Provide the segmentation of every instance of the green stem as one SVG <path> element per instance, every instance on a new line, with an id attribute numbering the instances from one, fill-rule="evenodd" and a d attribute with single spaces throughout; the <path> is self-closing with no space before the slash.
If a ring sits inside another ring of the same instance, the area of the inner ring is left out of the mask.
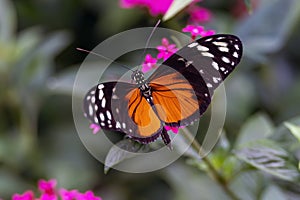
<path id="1" fill-rule="evenodd" d="M 197 151 L 199 156 L 201 157 L 203 161 L 206 165 L 208 170 L 209 175 L 215 180 L 229 197 L 234 200 L 239 200 L 239 199 L 234 192 L 230 189 L 226 180 L 217 170 L 206 156 L 202 151 L 201 145 L 199 143 L 185 127 L 184 129 L 182 129 L 184 133 L 183 135 L 190 141 L 193 148 Z"/>

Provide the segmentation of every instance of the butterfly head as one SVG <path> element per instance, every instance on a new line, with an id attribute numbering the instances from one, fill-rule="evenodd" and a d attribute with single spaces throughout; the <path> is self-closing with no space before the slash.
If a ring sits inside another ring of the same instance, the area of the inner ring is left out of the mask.
<path id="1" fill-rule="evenodd" d="M 138 86 L 144 85 L 146 82 L 144 77 L 144 73 L 143 72 L 139 70 L 135 70 L 135 72 L 134 70 L 131 76 L 132 80 L 134 80 Z"/>

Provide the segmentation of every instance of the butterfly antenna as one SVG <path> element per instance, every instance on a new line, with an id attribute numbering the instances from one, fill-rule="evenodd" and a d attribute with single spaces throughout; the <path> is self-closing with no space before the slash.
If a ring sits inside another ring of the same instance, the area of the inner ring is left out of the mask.
<path id="1" fill-rule="evenodd" d="M 80 48 L 76 48 L 76 50 L 89 53 L 103 58 L 109 61 L 113 61 L 112 62 L 121 66 L 133 72 L 133 70 L 126 66 L 107 57 L 104 56 L 92 51 L 87 50 Z"/>
<path id="2" fill-rule="evenodd" d="M 153 35 L 154 32 L 160 23 L 162 21 L 159 19 L 158 21 L 151 32 L 146 42 L 146 44 L 142 54 L 141 53 L 141 58 L 139 63 L 141 63 L 142 65 L 143 61 L 145 54 L 147 48 L 148 48 L 150 40 Z"/>

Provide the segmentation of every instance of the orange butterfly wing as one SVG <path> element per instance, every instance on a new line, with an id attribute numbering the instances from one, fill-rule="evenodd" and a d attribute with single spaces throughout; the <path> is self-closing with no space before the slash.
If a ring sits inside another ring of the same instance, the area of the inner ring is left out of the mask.
<path id="1" fill-rule="evenodd" d="M 153 104 L 154 102 L 158 114 L 161 120 L 168 124 L 177 124 L 185 125 L 190 124 L 193 120 L 192 118 L 196 119 L 198 114 L 199 106 L 202 101 L 198 101 L 197 97 L 190 83 L 180 73 L 175 70 L 171 70 L 173 72 L 161 77 L 154 79 L 150 82 L 150 86 L 152 90 Z M 194 115 L 191 119 L 190 117 Z"/>

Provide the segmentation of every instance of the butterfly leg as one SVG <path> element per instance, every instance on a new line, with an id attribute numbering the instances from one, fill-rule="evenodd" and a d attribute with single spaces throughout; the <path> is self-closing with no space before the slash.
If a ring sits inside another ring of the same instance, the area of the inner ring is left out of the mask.
<path id="1" fill-rule="evenodd" d="M 166 145 L 167 145 L 170 150 L 172 150 L 171 141 L 166 129 L 164 128 L 163 127 L 161 134 L 162 139 L 165 144 Z"/>

